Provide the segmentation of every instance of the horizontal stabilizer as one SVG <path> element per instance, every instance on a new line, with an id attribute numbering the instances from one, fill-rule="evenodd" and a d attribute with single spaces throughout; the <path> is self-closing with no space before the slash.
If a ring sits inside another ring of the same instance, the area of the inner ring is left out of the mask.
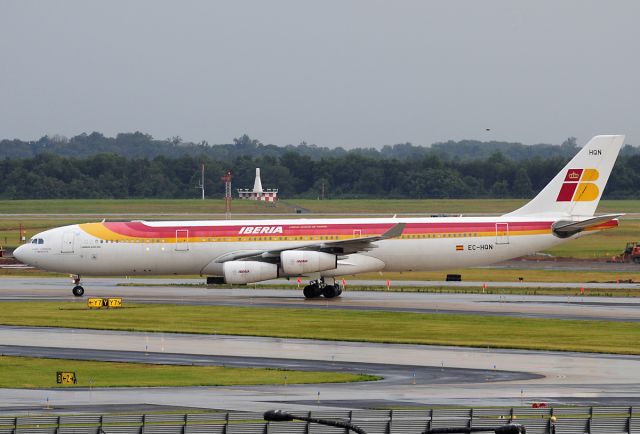
<path id="1" fill-rule="evenodd" d="M 584 220 L 575 222 L 569 221 L 559 221 L 553 224 L 553 232 L 560 237 L 565 237 L 570 236 L 587 229 L 610 221 L 625 214 L 609 214 L 591 218 Z"/>

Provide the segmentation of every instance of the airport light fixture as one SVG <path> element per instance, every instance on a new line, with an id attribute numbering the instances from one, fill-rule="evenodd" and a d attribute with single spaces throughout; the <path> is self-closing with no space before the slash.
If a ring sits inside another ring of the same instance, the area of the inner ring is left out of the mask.
<path id="1" fill-rule="evenodd" d="M 263 413 L 263 418 L 267 421 L 281 422 L 299 420 L 322 425 L 344 428 L 355 432 L 359 434 L 368 434 L 365 430 L 358 426 L 349 422 L 342 420 L 333 420 L 323 419 L 301 416 L 293 415 L 281 410 L 270 410 Z M 504 434 L 510 434 L 508 433 L 501 433 Z"/>

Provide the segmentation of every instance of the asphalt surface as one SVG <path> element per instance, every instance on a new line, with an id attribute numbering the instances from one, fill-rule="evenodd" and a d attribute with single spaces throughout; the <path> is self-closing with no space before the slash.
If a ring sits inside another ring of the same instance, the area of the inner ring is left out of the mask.
<path id="1" fill-rule="evenodd" d="M 301 340 L 212 335 L 164 334 L 46 328 L 0 327 L 0 353 L 65 358 L 180 364 L 220 364 L 235 366 L 363 372 L 384 377 L 382 381 L 352 384 L 215 387 L 94 389 L 90 390 L 30 389 L 4 389 L 0 395 L 0 409 L 28 410 L 42 407 L 43 403 L 70 411 L 108 411 L 112 408 L 137 408 L 141 405 L 162 408 L 207 408 L 260 411 L 280 407 L 305 410 L 327 407 L 368 408 L 373 406 L 494 405 L 515 405 L 536 401 L 567 404 L 598 405 L 632 405 L 640 395 L 640 357 L 549 352 Z M 323 309 L 380 310 L 492 314 L 516 316 L 640 321 L 640 300 L 629 298 L 537 296 L 501 296 L 489 294 L 453 294 L 345 292 L 341 298 L 305 300 L 299 292 L 288 289 L 208 289 L 200 287 L 173 287 L 173 279 L 140 279 L 96 278 L 83 281 L 88 296 L 122 296 L 126 302 L 154 302 L 205 305 L 296 307 Z M 0 301 L 23 300 L 50 300 L 86 302 L 70 295 L 70 279 L 20 277 L 0 279 Z M 118 286 L 120 282 L 161 284 L 166 286 Z M 200 278 L 185 283 L 200 283 Z"/>
<path id="2" fill-rule="evenodd" d="M 421 384 L 464 384 L 472 382 L 485 381 L 491 382 L 523 380 L 541 377 L 537 375 L 525 373 L 482 369 L 453 368 L 413 365 L 380 364 L 360 362 L 345 362 L 321 360 L 310 360 L 264 357 L 249 357 L 196 354 L 182 354 L 155 352 L 101 350 L 78 348 L 61 348 L 0 345 L 0 354 L 7 356 L 42 357 L 49 358 L 100 361 L 144 363 L 170 365 L 205 366 L 219 366 L 245 368 L 262 368 L 307 371 L 324 371 L 373 375 L 383 378 L 376 382 L 363 383 L 364 387 L 370 386 L 376 390 L 381 384 L 410 384 L 415 381 Z"/>
<path id="3" fill-rule="evenodd" d="M 535 401 L 565 403 L 580 400 L 598 405 L 636 399 L 640 394 L 640 357 L 513 350 L 321 341 L 215 335 L 163 334 L 50 328 L 0 327 L 0 343 L 6 352 L 29 354 L 40 351 L 46 356 L 103 358 L 165 361 L 173 363 L 188 362 L 212 363 L 225 360 L 231 363 L 315 368 L 363 369 L 386 376 L 385 381 L 341 384 L 216 387 L 83 389 L 4 389 L 0 395 L 0 408 L 32 408 L 48 401 L 53 407 L 78 408 L 86 406 L 141 404 L 187 408 L 211 408 L 262 411 L 276 407 L 305 410 L 337 405 L 346 408 L 368 407 L 373 403 L 425 405 L 518 405 Z"/>
<path id="4" fill-rule="evenodd" d="M 248 286 L 232 289 L 195 286 L 202 283 L 202 279 L 136 279 L 114 278 L 83 278 L 85 297 L 122 297 L 125 302 L 161 303 L 200 305 L 272 307 L 357 310 L 377 310 L 428 313 L 452 313 L 486 315 L 501 315 L 519 317 L 620 321 L 640 322 L 640 299 L 619 297 L 543 296 L 480 294 L 373 292 L 345 291 L 341 297 L 333 299 L 322 298 L 306 300 L 300 292 L 285 282 L 276 282 L 289 289 L 254 289 Z M 71 295 L 71 279 L 20 277 L 0 278 L 0 301 L 42 300 L 86 302 Z M 640 284 L 620 284 L 616 287 L 640 287 Z M 190 286 L 171 286 L 177 283 L 183 283 Z M 594 286 L 586 286 L 587 293 Z M 442 282 L 450 285 L 459 282 Z M 134 286 L 118 286 L 123 283 Z M 477 287 L 481 287 L 481 283 L 476 282 Z"/>

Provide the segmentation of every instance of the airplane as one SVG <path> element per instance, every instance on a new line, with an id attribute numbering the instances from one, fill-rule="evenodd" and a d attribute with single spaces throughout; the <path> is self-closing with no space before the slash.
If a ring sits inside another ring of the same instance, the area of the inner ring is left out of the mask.
<path id="1" fill-rule="evenodd" d="M 472 217 L 301 219 L 251 220 L 97 222 L 71 225 L 47 230 L 36 235 L 13 252 L 19 261 L 44 270 L 73 274 L 74 280 L 73 295 L 78 296 L 85 294 L 79 276 L 96 275 L 144 276 L 151 275 L 198 275 L 207 277 L 207 283 L 248 284 L 272 279 L 305 277 L 310 280 L 303 290 L 305 298 L 333 298 L 341 295 L 343 289 L 336 277 L 372 272 L 404 272 L 488 265 L 550 248 L 560 243 L 602 230 L 617 227 L 620 214 L 594 215 L 615 161 L 624 141 L 624 135 L 602 135 L 593 137 L 534 199 L 515 211 L 496 217 Z"/>

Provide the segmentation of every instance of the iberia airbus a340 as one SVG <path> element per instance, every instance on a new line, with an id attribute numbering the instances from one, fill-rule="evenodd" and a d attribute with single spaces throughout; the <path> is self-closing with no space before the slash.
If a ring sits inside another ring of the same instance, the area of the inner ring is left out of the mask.
<path id="1" fill-rule="evenodd" d="M 497 217 L 302 219 L 217 221 L 107 222 L 78 224 L 48 230 L 38 234 L 14 251 L 16 259 L 41 269 L 77 275 L 73 294 L 80 297 L 85 292 L 80 283 L 80 275 L 206 275 L 208 282 L 243 284 L 283 277 L 307 277 L 311 282 L 303 289 L 306 298 L 339 296 L 342 290 L 335 277 L 377 271 L 417 271 L 486 265 L 542 250 L 595 231 L 617 227 L 619 214 L 593 216 L 624 139 L 623 135 L 603 135 L 592 138 L 533 200 L 513 212 Z"/>

